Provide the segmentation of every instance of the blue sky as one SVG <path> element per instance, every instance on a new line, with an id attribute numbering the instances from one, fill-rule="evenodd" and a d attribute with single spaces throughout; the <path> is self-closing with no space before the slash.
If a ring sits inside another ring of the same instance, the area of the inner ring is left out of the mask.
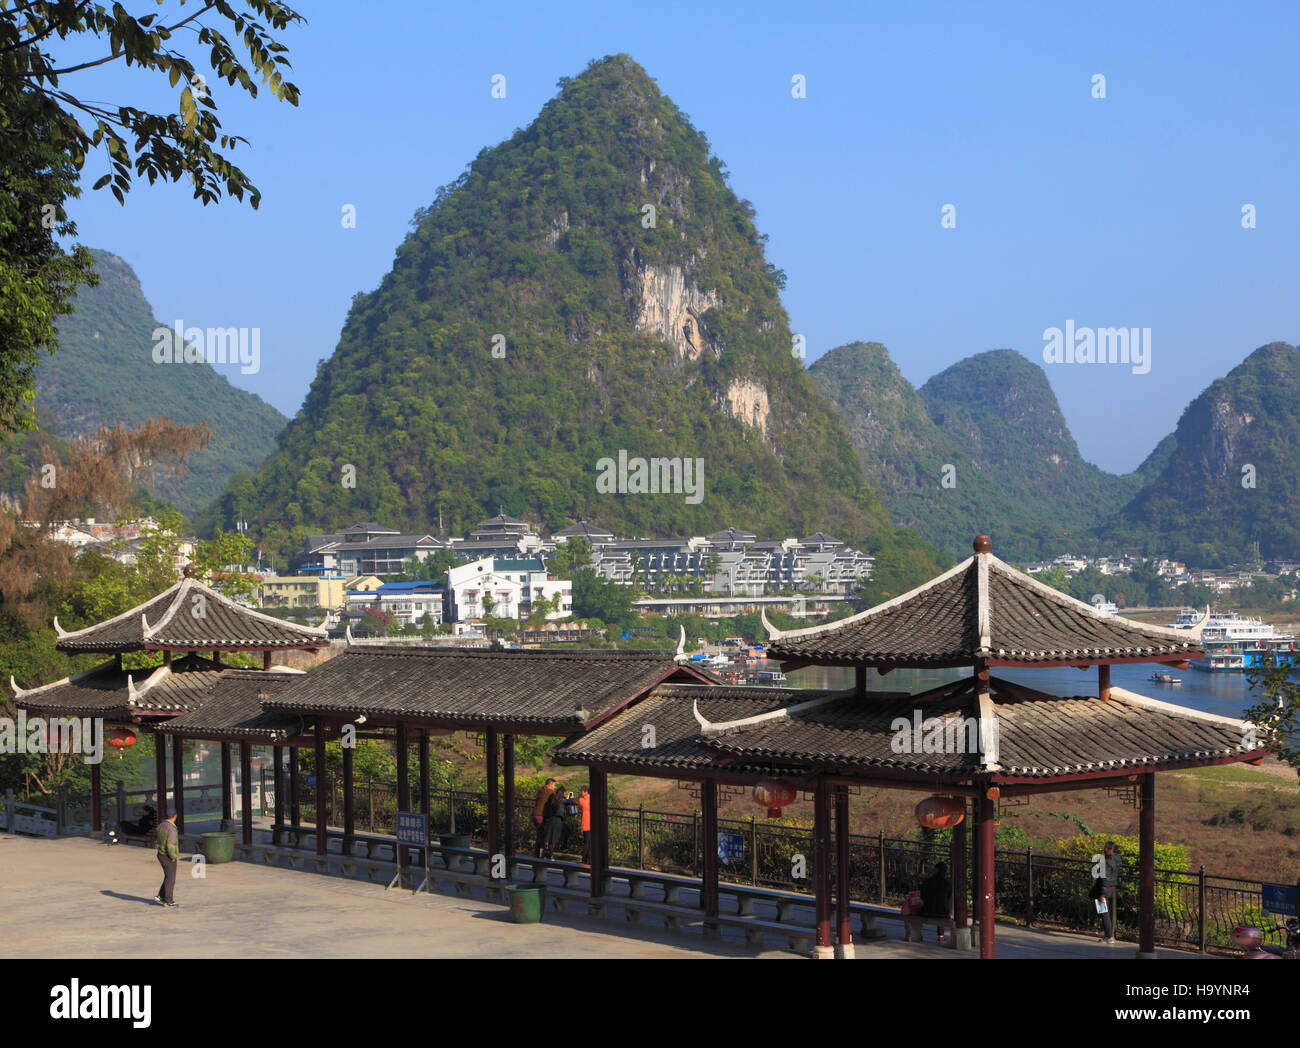
<path id="1" fill-rule="evenodd" d="M 733 190 L 754 204 L 771 260 L 788 274 L 783 300 L 795 331 L 806 335 L 809 361 L 845 341 L 880 340 L 914 385 L 970 354 L 1008 346 L 1041 363 L 1047 327 L 1150 327 L 1153 365 L 1146 375 L 1120 365 L 1049 365 L 1045 369 L 1085 458 L 1115 472 L 1135 468 L 1201 389 L 1267 341 L 1300 339 L 1297 172 L 1300 162 L 1297 50 L 1300 6 L 1292 3 L 1198 4 L 881 4 L 447 5 L 391 0 L 376 6 L 329 0 L 298 5 L 310 23 L 284 34 L 303 101 L 296 109 L 263 95 L 254 101 L 219 83 L 212 87 L 224 128 L 251 140 L 234 155 L 264 194 L 259 211 L 230 200 L 203 209 L 184 186 L 135 186 L 123 208 L 104 190 L 70 204 L 80 242 L 114 251 L 133 265 L 158 318 L 166 324 L 261 327 L 261 371 L 227 376 L 292 416 L 322 360 L 332 353 L 353 294 L 376 287 L 415 213 L 480 152 L 530 123 L 562 77 L 609 53 L 629 52 L 705 135 L 730 171 Z M 83 97 L 175 110 L 178 95 L 155 75 L 108 66 L 65 79 Z M 107 169 L 103 156 L 91 156 L 82 178 L 87 187 Z M 506 99 L 491 98 L 491 77 L 506 76 Z M 793 75 L 806 76 L 807 98 L 791 98 Z M 339 222 L 345 203 L 356 207 L 356 229 Z M 1241 228 L 1245 204 L 1256 207 L 1256 229 Z M 940 227 L 946 204 L 956 207 L 956 229 Z M 1093 98 L 1093 75 L 1105 76 L 1105 99 Z M 180 49 L 194 56 L 193 38 L 178 37 Z"/>

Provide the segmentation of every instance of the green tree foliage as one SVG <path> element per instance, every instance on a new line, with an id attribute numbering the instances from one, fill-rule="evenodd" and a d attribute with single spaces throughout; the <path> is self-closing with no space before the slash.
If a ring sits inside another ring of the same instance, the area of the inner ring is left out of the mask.
<path id="1" fill-rule="evenodd" d="M 572 580 L 576 572 L 589 566 L 591 561 L 592 549 L 590 541 L 583 536 L 569 538 L 557 546 L 547 563 L 548 574 L 554 578 Z"/>
<path id="2" fill-rule="evenodd" d="M 1250 675 L 1250 688 L 1259 700 L 1241 715 L 1256 726 L 1256 739 L 1280 759 L 1296 768 L 1300 768 L 1300 665 L 1292 667 L 1281 666 L 1266 672 L 1255 672 Z"/>
<path id="3" fill-rule="evenodd" d="M 171 46 L 177 31 L 194 32 L 214 77 L 257 96 L 256 75 L 278 99 L 297 105 L 298 88 L 283 78 L 287 51 L 256 18 L 265 18 L 276 31 L 303 20 L 292 9 L 273 0 L 244 0 L 239 8 L 223 0 L 206 3 L 169 25 L 155 12 L 133 17 L 120 2 L 109 5 L 78 0 L 0 3 L 0 255 L 0 376 L 0 435 L 29 426 L 34 371 L 41 355 L 57 348 L 55 320 L 71 311 L 76 286 L 95 281 L 87 249 L 64 250 L 58 238 L 76 235 L 63 204 L 79 195 L 78 179 L 89 152 L 100 148 L 110 170 L 96 181 L 123 202 L 134 176 L 192 181 L 196 198 L 208 204 L 224 192 L 257 206 L 261 195 L 225 152 L 247 143 L 243 137 L 222 133 L 215 102 L 196 66 Z M 178 114 L 165 114 L 78 97 L 68 86 L 76 72 L 118 61 L 160 74 L 178 94 Z M 108 54 L 82 60 L 84 44 L 104 40 Z M 218 27 L 228 26 L 237 39 L 232 43 Z"/>
<path id="4" fill-rule="evenodd" d="M 1279 341 L 1257 349 L 1226 376 L 1213 382 L 1184 410 L 1170 444 L 1162 444 L 1145 470 L 1152 481 L 1102 530 L 1110 541 L 1134 546 L 1147 554 L 1170 556 L 1200 569 L 1247 563 L 1255 558 L 1255 543 L 1263 558 L 1300 556 L 1300 348 Z"/>
<path id="5" fill-rule="evenodd" d="M 574 615 L 583 618 L 594 618 L 608 624 L 627 625 L 635 621 L 636 615 L 632 605 L 632 594 L 631 589 L 600 578 L 589 568 L 581 568 L 573 574 L 572 606 Z"/>
<path id="6" fill-rule="evenodd" d="M 239 495 L 254 519 L 329 529 L 368 517 L 420 529 L 444 506 L 454 530 L 465 530 L 500 507 L 553 529 L 583 518 L 628 535 L 708 534 L 723 521 L 763 534 L 806 534 L 819 528 L 856 543 L 893 532 L 889 517 L 866 483 L 843 428 L 792 355 L 789 324 L 748 203 L 736 197 L 707 141 L 631 59 L 621 54 L 598 61 L 563 86 L 534 122 L 500 145 L 481 152 L 461 178 L 440 190 L 432 207 L 418 211 L 392 269 L 375 292 L 356 296 L 334 355 L 322 365 L 299 415 L 287 426 L 279 450 Z M 704 495 L 697 504 L 678 494 L 598 493 L 598 460 L 628 456 L 704 459 Z M 637 304 L 676 274 L 712 302 L 692 314 L 689 352 L 665 343 L 659 330 L 636 322 Z M 768 406 L 764 429 L 732 414 L 729 397 L 761 386 Z M 227 496 L 213 518 L 228 527 L 238 506 Z M 337 483 L 344 462 L 356 465 L 356 489 Z M 654 229 L 640 222 L 647 202 L 657 209 Z"/>

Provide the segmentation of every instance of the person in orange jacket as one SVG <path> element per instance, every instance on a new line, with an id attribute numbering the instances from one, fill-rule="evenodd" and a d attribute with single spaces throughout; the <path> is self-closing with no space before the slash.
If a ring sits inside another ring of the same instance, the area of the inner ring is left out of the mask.
<path id="1" fill-rule="evenodd" d="M 582 786 L 578 800 L 581 817 L 581 829 L 583 837 L 583 865 L 590 866 L 591 834 L 591 799 L 588 786 Z"/>
<path id="2" fill-rule="evenodd" d="M 534 856 L 541 857 L 544 843 L 545 833 L 544 829 L 545 823 L 544 813 L 548 802 L 556 789 L 556 779 L 548 778 L 537 795 L 533 816 L 533 820 L 536 827 L 536 838 Z"/>

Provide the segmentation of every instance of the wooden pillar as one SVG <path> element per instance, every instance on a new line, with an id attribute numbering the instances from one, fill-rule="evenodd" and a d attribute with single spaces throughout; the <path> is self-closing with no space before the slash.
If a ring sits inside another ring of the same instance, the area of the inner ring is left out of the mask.
<path id="1" fill-rule="evenodd" d="M 951 842 L 950 864 L 952 871 L 952 883 L 954 887 L 954 919 L 958 929 L 967 928 L 969 921 L 967 895 L 968 882 L 967 859 L 967 820 L 964 819 L 954 827 Z"/>
<path id="2" fill-rule="evenodd" d="M 1154 867 L 1155 823 L 1155 773 L 1147 772 L 1141 779 L 1141 807 L 1139 829 L 1139 945 L 1137 957 L 1145 959 L 1155 959 L 1155 871 Z"/>
<path id="3" fill-rule="evenodd" d="M 344 855 L 351 855 L 355 830 L 354 771 L 354 747 L 344 745 L 342 749 L 344 828 L 344 838 L 342 847 Z"/>
<path id="4" fill-rule="evenodd" d="M 490 727 L 485 734 L 487 749 L 487 848 L 489 857 L 497 855 L 500 850 L 500 799 L 498 731 Z"/>
<path id="5" fill-rule="evenodd" d="M 230 744 L 223 741 L 220 745 L 222 785 L 221 789 L 223 830 L 228 828 L 227 824 L 233 819 L 233 808 L 231 792 L 231 785 L 232 771 L 231 762 L 232 758 Z"/>
<path id="6" fill-rule="evenodd" d="M 169 812 L 167 798 L 167 791 L 168 787 L 166 749 L 167 735 L 159 733 L 154 733 L 156 775 L 157 787 L 157 815 L 160 823 L 168 817 Z"/>
<path id="7" fill-rule="evenodd" d="M 515 784 L 515 737 L 511 734 L 503 735 L 503 769 L 504 785 L 503 796 L 504 820 L 503 849 L 507 857 L 507 869 L 509 869 L 509 860 L 515 853 L 515 825 L 517 810 Z"/>
<path id="8" fill-rule="evenodd" d="M 301 824 L 300 819 L 300 799 L 299 795 L 300 783 L 300 771 L 298 747 L 290 746 L 289 773 L 289 796 L 291 825 L 295 828 L 299 828 Z"/>
<path id="9" fill-rule="evenodd" d="M 983 869 L 980 856 L 982 838 L 980 833 L 981 807 L 979 797 L 974 797 L 971 802 L 971 867 L 969 872 L 970 894 L 974 911 L 972 921 L 979 922 L 979 902 L 982 892 L 982 875 Z"/>
<path id="10" fill-rule="evenodd" d="M 855 667 L 855 691 L 857 696 L 862 697 L 866 696 L 866 678 L 867 668 L 864 666 Z"/>
<path id="11" fill-rule="evenodd" d="M 716 923 L 719 912 L 718 876 L 719 872 L 718 847 L 718 792 L 716 779 L 708 778 L 702 783 L 701 794 L 703 842 L 701 900 L 703 908 L 705 934 L 712 937 L 720 934 L 720 928 Z"/>
<path id="12" fill-rule="evenodd" d="M 272 660 L 272 653 L 270 649 L 263 651 L 263 670 L 268 670 L 271 668 Z"/>
<path id="13" fill-rule="evenodd" d="M 853 959 L 855 955 L 851 929 L 849 798 L 848 788 L 842 786 L 835 789 L 835 834 L 837 854 L 837 914 L 838 924 L 836 957 L 843 959 Z"/>
<path id="14" fill-rule="evenodd" d="M 591 850 L 590 895 L 594 898 L 602 896 L 608 868 L 608 819 L 607 796 L 607 773 L 590 767 L 589 772 L 589 789 L 592 807 L 593 846 Z"/>
<path id="15" fill-rule="evenodd" d="M 832 853 L 831 849 L 830 804 L 829 792 L 823 779 L 819 775 L 815 789 L 814 837 L 814 878 L 817 937 L 813 953 L 814 958 L 823 959 L 834 958 L 834 949 L 831 940 L 831 925 L 830 906 Z"/>
<path id="16" fill-rule="evenodd" d="M 241 798 L 242 811 L 241 815 L 242 841 L 244 845 L 251 846 L 253 842 L 252 801 L 253 793 L 252 788 L 251 743 L 247 741 L 240 741 L 240 752 Z"/>
<path id="17" fill-rule="evenodd" d="M 91 826 L 93 832 L 99 832 L 102 828 L 102 789 L 101 762 L 96 762 L 90 765 L 91 789 Z M 101 759 L 104 733 L 101 723 L 100 731 Z"/>
<path id="18" fill-rule="evenodd" d="M 326 792 L 327 777 L 326 772 L 326 750 L 325 727 L 323 718 L 317 718 L 315 729 L 315 791 L 316 813 L 316 854 L 322 856 L 327 854 L 327 818 L 328 800 Z"/>
<path id="19" fill-rule="evenodd" d="M 420 728 L 418 747 L 420 803 L 420 810 L 426 817 L 427 826 L 431 812 L 430 779 L 430 754 L 429 737 L 427 729 Z"/>
<path id="20" fill-rule="evenodd" d="M 272 751 L 274 786 L 274 812 L 272 838 L 274 844 L 279 845 L 281 841 L 280 829 L 284 821 L 283 769 L 284 751 L 282 746 L 273 746 Z"/>
<path id="21" fill-rule="evenodd" d="M 174 736 L 172 743 L 174 807 L 177 814 L 176 825 L 179 833 L 183 833 L 185 828 L 184 797 L 184 769 L 183 765 L 184 749 L 184 742 L 181 736 Z"/>
<path id="22" fill-rule="evenodd" d="M 977 914 L 980 925 L 980 959 L 993 959 L 995 955 L 995 935 L 994 922 L 995 904 L 994 861 L 995 847 L 994 840 L 995 818 L 994 801 L 988 798 L 985 790 L 977 800 L 980 811 L 978 831 L 979 847 L 979 894 L 977 898 Z"/>
<path id="23" fill-rule="evenodd" d="M 1109 664 L 1102 664 L 1098 666 L 1098 690 L 1099 698 L 1104 701 L 1109 701 L 1111 689 L 1110 672 L 1111 668 Z"/>
<path id="24" fill-rule="evenodd" d="M 396 725 L 395 740 L 397 775 L 397 802 L 399 811 L 410 811 L 410 799 L 408 757 L 408 735 L 406 722 L 398 721 Z"/>

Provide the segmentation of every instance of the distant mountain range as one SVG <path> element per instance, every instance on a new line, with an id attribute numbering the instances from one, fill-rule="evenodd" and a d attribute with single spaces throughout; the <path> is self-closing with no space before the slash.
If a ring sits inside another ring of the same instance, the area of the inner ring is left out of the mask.
<path id="1" fill-rule="evenodd" d="M 1257 541 L 1263 557 L 1300 556 L 1300 353 L 1284 342 L 1265 346 L 1209 388 L 1187 409 L 1175 432 L 1163 440 L 1136 472 L 1119 477 L 1083 461 L 1042 368 L 1013 350 L 996 350 L 968 357 L 928 380 L 918 392 L 904 377 L 879 343 L 854 343 L 829 351 L 809 368 L 816 385 L 839 410 L 870 481 L 899 522 L 954 557 L 967 548 L 972 531 L 988 529 L 1001 555 L 1024 561 L 1072 550 L 1119 549 L 1163 555 L 1206 566 L 1246 558 Z"/>
<path id="2" fill-rule="evenodd" d="M 251 519 L 328 530 L 366 519 L 421 529 L 440 517 L 460 533 L 499 510 L 558 529 L 582 517 L 623 535 L 699 535 L 731 525 L 771 537 L 821 531 L 880 550 L 897 542 L 915 582 L 938 564 L 913 536 L 896 536 L 889 515 L 868 486 L 846 431 L 795 355 L 789 323 L 779 297 L 784 277 L 767 262 L 751 204 L 737 198 L 707 141 L 632 59 L 618 54 L 593 63 L 561 87 L 528 127 L 478 155 L 465 174 L 420 213 L 377 290 L 356 297 L 334 354 L 321 365 L 303 407 L 257 475 L 234 482 L 207 520 L 227 527 L 241 510 Z"/>
<path id="3" fill-rule="evenodd" d="M 124 259 L 103 250 L 92 250 L 101 279 L 98 288 L 80 288 L 75 303 L 75 312 L 59 320 L 59 350 L 40 363 L 36 386 L 38 415 L 57 436 L 67 439 L 119 423 L 134 426 L 159 415 L 187 425 L 205 421 L 214 433 L 210 445 L 190 461 L 188 474 L 164 479 L 151 486 L 152 493 L 171 502 L 188 515 L 212 501 L 236 473 L 256 468 L 271 451 L 286 418 L 255 395 L 235 387 L 207 362 L 161 364 L 154 362 L 154 329 L 170 325 L 156 320 L 132 268 Z"/>
<path id="4" fill-rule="evenodd" d="M 103 284 L 81 292 L 75 313 L 60 323 L 61 347 L 39 370 L 38 408 L 61 437 L 163 414 L 179 422 L 207 421 L 216 437 L 187 476 L 158 485 L 155 492 L 195 515 L 200 531 L 246 516 L 287 549 L 309 531 L 329 531 L 364 519 L 419 530 L 440 518 L 459 534 L 501 509 L 555 530 L 582 517 L 627 536 L 707 534 L 732 524 L 767 537 L 825 531 L 881 554 L 882 595 L 925 577 L 946 560 L 967 556 L 974 533 L 988 530 L 1001 557 L 1023 561 L 1065 552 L 1133 550 L 1210 566 L 1250 554 L 1300 558 L 1300 351 L 1284 342 L 1264 346 L 1204 391 L 1136 472 L 1117 477 L 1083 460 L 1041 366 L 1010 349 L 976 353 L 914 389 L 879 343 L 857 342 L 831 350 L 806 370 L 793 352 L 780 272 L 767 263 L 751 204 L 736 197 L 707 141 L 632 59 L 616 54 L 567 79 L 530 126 L 477 156 L 464 175 L 420 211 L 378 289 L 355 297 L 334 354 L 321 366 L 299 415 L 289 422 L 259 398 L 235 388 L 207 364 L 157 365 L 152 356 L 155 320 L 132 269 L 117 256 L 95 252 Z M 25 439 L 11 441 L 0 469 L 21 479 Z"/>

